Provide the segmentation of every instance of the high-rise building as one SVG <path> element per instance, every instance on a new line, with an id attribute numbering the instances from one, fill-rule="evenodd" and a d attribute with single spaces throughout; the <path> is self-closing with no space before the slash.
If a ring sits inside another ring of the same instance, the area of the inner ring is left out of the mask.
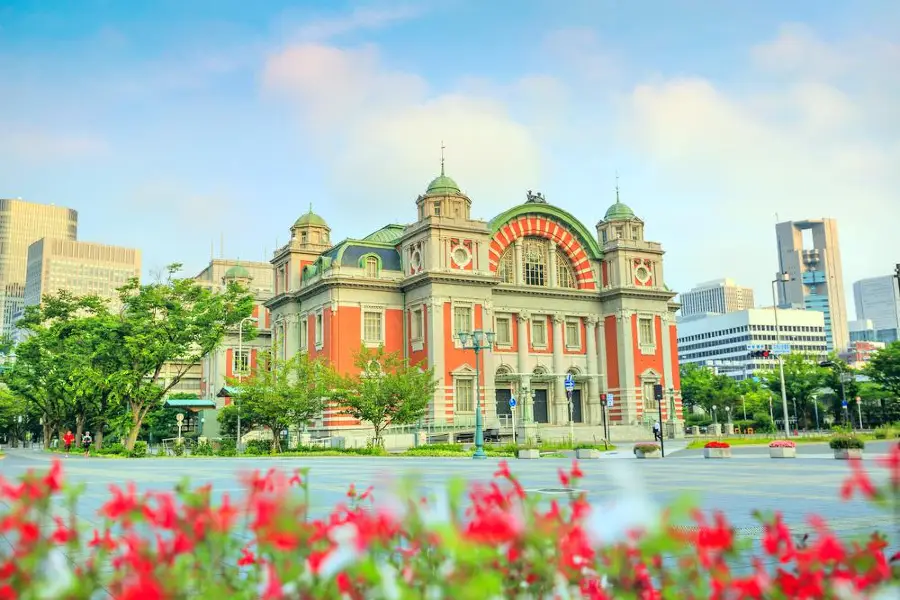
<path id="1" fill-rule="evenodd" d="M 14 317 L 24 309 L 28 252 L 29 246 L 41 238 L 52 237 L 67 240 L 75 240 L 77 236 L 77 211 L 63 207 L 26 202 L 19 199 L 0 199 L 0 336 L 12 335 Z"/>
<path id="2" fill-rule="evenodd" d="M 836 220 L 824 218 L 778 223 L 776 229 L 779 263 L 779 271 L 788 273 L 790 279 L 778 283 L 779 305 L 823 312 L 828 350 L 846 351 L 849 341 L 847 311 L 843 284 L 842 267 Z"/>
<path id="3" fill-rule="evenodd" d="M 823 314 L 817 311 L 794 309 L 778 309 L 777 319 L 779 332 L 775 329 L 776 316 L 773 308 L 757 308 L 727 314 L 695 315 L 679 320 L 677 339 L 680 364 L 692 363 L 709 367 L 738 380 L 746 379 L 759 370 L 776 368 L 777 362 L 774 354 L 767 358 L 752 357 L 750 346 L 771 350 L 776 343 L 788 344 L 791 351 L 825 358 L 826 354 L 826 334 Z"/>
<path id="4" fill-rule="evenodd" d="M 679 295 L 681 305 L 680 316 L 685 317 L 695 314 L 704 313 L 713 313 L 722 314 L 740 311 L 754 307 L 753 289 L 746 287 L 738 286 L 731 278 L 725 278 L 699 284 L 690 290 Z"/>
<path id="5" fill-rule="evenodd" d="M 134 278 L 141 278 L 141 255 L 140 250 L 90 242 L 44 237 L 30 245 L 28 249 L 24 302 L 25 306 L 40 304 L 44 296 L 64 290 L 77 296 L 94 295 L 109 300 L 111 310 L 116 311 L 120 306 L 118 289 Z"/>
<path id="6" fill-rule="evenodd" d="M 875 340 L 869 340 L 889 343 L 900 339 L 900 289 L 898 289 L 897 280 L 892 274 L 884 276 L 864 279 L 853 283 L 853 289 L 857 319 L 871 321 L 875 334 Z"/>

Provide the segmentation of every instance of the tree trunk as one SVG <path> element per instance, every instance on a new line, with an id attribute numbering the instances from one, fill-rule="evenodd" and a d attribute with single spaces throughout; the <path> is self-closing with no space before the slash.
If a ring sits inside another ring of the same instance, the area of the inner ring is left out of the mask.
<path id="1" fill-rule="evenodd" d="M 50 450 L 50 440 L 51 428 L 49 423 L 45 419 L 42 424 L 43 438 L 43 446 L 45 450 Z"/>
<path id="2" fill-rule="evenodd" d="M 79 414 L 76 417 L 76 426 L 75 439 L 79 441 L 79 444 L 84 432 L 85 419 L 83 415 Z"/>
<path id="3" fill-rule="evenodd" d="M 273 437 L 272 448 L 274 453 L 281 453 L 280 442 L 280 432 L 276 432 L 276 430 L 272 428 Z"/>
<path id="4" fill-rule="evenodd" d="M 103 427 L 99 427 L 94 436 L 94 441 L 95 447 L 98 451 L 102 448 L 103 438 Z"/>
<path id="5" fill-rule="evenodd" d="M 132 404 L 131 413 L 132 411 L 132 425 L 126 438 L 125 445 L 126 449 L 130 451 L 133 450 L 141 429 L 142 421 L 148 410 L 150 405 L 144 406 Z"/>

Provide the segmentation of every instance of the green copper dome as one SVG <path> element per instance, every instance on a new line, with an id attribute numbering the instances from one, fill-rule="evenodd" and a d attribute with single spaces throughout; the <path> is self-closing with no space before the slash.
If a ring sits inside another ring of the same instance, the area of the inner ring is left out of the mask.
<path id="1" fill-rule="evenodd" d="M 313 226 L 324 227 L 328 227 L 326 221 L 321 217 L 313 212 L 311 204 L 310 207 L 309 212 L 303 215 L 296 220 L 293 227 Z"/>
<path id="2" fill-rule="evenodd" d="M 236 265 L 228 269 L 225 274 L 225 279 L 249 279 L 251 276 L 249 271 L 244 267 L 240 265 Z"/>
<path id="3" fill-rule="evenodd" d="M 454 195 L 462 193 L 456 182 L 451 178 L 445 175 L 442 170 L 441 175 L 432 180 L 426 191 L 426 195 Z"/>
<path id="4" fill-rule="evenodd" d="M 605 212 L 604 221 L 626 220 L 635 218 L 635 214 L 632 209 L 617 199 L 617 201 Z"/>

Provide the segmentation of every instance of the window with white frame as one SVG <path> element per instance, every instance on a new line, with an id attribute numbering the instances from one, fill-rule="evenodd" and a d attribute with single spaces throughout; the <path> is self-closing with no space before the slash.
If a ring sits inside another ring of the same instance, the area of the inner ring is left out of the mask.
<path id="1" fill-rule="evenodd" d="M 496 317 L 495 343 L 499 346 L 511 346 L 512 342 L 512 324 L 511 317 L 506 316 Z"/>
<path id="2" fill-rule="evenodd" d="M 424 339 L 424 311 L 423 307 L 417 307 L 412 312 L 411 325 L 410 329 L 411 337 L 410 339 L 414 341 L 419 341 Z"/>
<path id="3" fill-rule="evenodd" d="M 547 326 L 546 317 L 536 316 L 531 320 L 531 335 L 532 345 L 536 347 L 543 347 L 547 345 Z"/>
<path id="4" fill-rule="evenodd" d="M 299 347 L 302 349 L 306 349 L 308 345 L 308 314 L 301 314 L 299 322 Z"/>
<path id="5" fill-rule="evenodd" d="M 474 395 L 474 379 L 470 378 L 457 378 L 455 381 L 455 412 L 474 412 L 475 408 Z"/>
<path id="6" fill-rule="evenodd" d="M 470 332 L 474 330 L 473 315 L 473 307 L 470 305 L 455 305 L 453 314 L 454 318 L 453 329 L 453 336 L 460 332 Z"/>
<path id="7" fill-rule="evenodd" d="M 657 401 L 654 397 L 654 390 L 655 382 L 651 381 L 647 381 L 643 383 L 643 406 L 645 411 L 658 410 L 659 406 Z"/>
<path id="8" fill-rule="evenodd" d="M 510 246 L 501 257 L 498 266 L 498 275 L 502 283 L 516 283 L 515 266 L 515 251 L 513 246 Z"/>
<path id="9" fill-rule="evenodd" d="M 379 344 L 383 343 L 383 312 L 379 310 L 366 310 L 363 314 L 363 339 L 366 344 Z"/>
<path id="10" fill-rule="evenodd" d="M 540 239 L 526 238 L 523 244 L 522 259 L 523 277 L 525 285 L 542 287 L 548 285 L 548 250 L 546 241 Z"/>
<path id="11" fill-rule="evenodd" d="M 653 317 L 641 317 L 638 321 L 639 344 L 643 346 L 650 346 L 654 345 L 655 341 L 653 322 Z"/>
<path id="12" fill-rule="evenodd" d="M 323 345 L 324 333 L 324 320 L 323 311 L 318 311 L 315 316 L 314 333 L 315 339 L 315 343 L 317 347 Z"/>
<path id="13" fill-rule="evenodd" d="M 378 257 L 370 256 L 365 259 L 365 268 L 366 276 L 372 278 L 377 278 L 379 269 L 379 262 L 377 258 Z"/>
<path id="14" fill-rule="evenodd" d="M 233 357 L 232 372 L 236 375 L 247 375 L 249 372 L 249 362 L 250 350 L 245 348 L 238 350 L 236 348 L 233 352 Z"/>
<path id="15" fill-rule="evenodd" d="M 567 347 L 572 348 L 580 348 L 581 344 L 581 334 L 580 321 L 572 319 L 566 321 L 565 328 L 565 342 Z"/>
<path id="16" fill-rule="evenodd" d="M 577 288 L 577 282 L 574 270 L 567 256 L 561 249 L 556 248 L 556 269 L 557 273 L 556 286 L 562 288 L 568 288 L 572 289 Z"/>

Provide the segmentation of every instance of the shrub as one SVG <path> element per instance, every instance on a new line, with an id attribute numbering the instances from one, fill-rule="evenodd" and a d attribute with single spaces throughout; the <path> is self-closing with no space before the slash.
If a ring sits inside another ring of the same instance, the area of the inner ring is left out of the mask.
<path id="1" fill-rule="evenodd" d="M 726 442 L 718 441 L 710 441 L 704 445 L 704 448 L 713 449 L 721 449 L 730 448 L 730 444 Z"/>
<path id="2" fill-rule="evenodd" d="M 345 500 L 320 518 L 310 516 L 312 488 L 305 471 L 252 473 L 245 480 L 249 492 L 236 501 L 213 493 L 207 486 L 193 490 L 181 484 L 174 493 L 139 492 L 132 486 L 113 486 L 111 497 L 99 510 L 99 524 L 83 529 L 75 512 L 78 490 L 69 491 L 63 486 L 61 461 L 55 461 L 47 473 L 26 473 L 18 485 L 0 479 L 0 522 L 11 543 L 0 548 L 0 591 L 4 598 L 286 598 L 368 598 L 575 598 L 894 598 L 900 573 L 887 556 L 888 539 L 879 533 L 857 542 L 840 539 L 823 519 L 810 518 L 811 532 L 799 544 L 782 514 L 757 515 L 764 529 L 762 544 L 744 544 L 722 513 L 708 514 L 681 500 L 636 522 L 633 510 L 597 518 L 585 492 L 572 492 L 547 507 L 541 498 L 526 493 L 519 479 L 501 462 L 490 486 L 452 481 L 441 498 L 417 498 L 415 481 L 379 510 L 372 510 L 372 488 L 359 493 L 352 485 Z M 878 463 L 889 476 L 873 478 L 857 463 L 840 492 L 846 501 L 858 493 L 890 513 L 900 509 L 900 448 L 894 446 L 890 459 Z M 559 473 L 560 485 L 577 490 L 583 475 L 577 462 Z M 630 525 L 617 536 L 603 526 L 603 521 L 628 515 Z M 624 502 L 643 502 L 645 498 L 627 497 Z M 472 510 L 446 509 L 471 504 Z"/>
<path id="3" fill-rule="evenodd" d="M 271 440 L 259 439 L 255 439 L 246 443 L 244 449 L 246 454 L 257 456 L 271 454 L 272 452 L 273 445 Z"/>
<path id="4" fill-rule="evenodd" d="M 752 426 L 755 433 L 772 433 L 776 431 L 775 424 L 770 415 L 766 413 L 754 413 Z"/>
<path id="5" fill-rule="evenodd" d="M 892 424 L 887 424 L 879 427 L 874 430 L 874 435 L 876 439 L 889 439 L 900 438 L 900 423 L 894 423 Z"/>
<path id="6" fill-rule="evenodd" d="M 788 440 L 775 440 L 769 443 L 769 448 L 796 448 L 796 443 L 792 441 Z"/>
<path id="7" fill-rule="evenodd" d="M 853 435 L 834 435 L 829 441 L 829 447 L 835 450 L 857 449 L 862 450 L 865 446 L 865 442 L 861 439 Z"/>
<path id="8" fill-rule="evenodd" d="M 139 440 L 135 442 L 133 449 L 126 454 L 131 458 L 142 458 L 147 456 L 148 450 L 148 446 L 147 442 Z"/>
<path id="9" fill-rule="evenodd" d="M 232 457 L 237 455 L 236 444 L 236 440 L 224 439 L 220 443 L 216 453 L 219 456 L 228 457 Z"/>
<path id="10" fill-rule="evenodd" d="M 129 454 L 124 445 L 120 443 L 114 443 L 107 446 L 103 446 L 98 450 L 94 451 L 99 455 L 127 455 Z"/>
<path id="11" fill-rule="evenodd" d="M 642 443 L 640 444 L 636 444 L 633 449 L 633 453 L 641 452 L 645 454 L 656 452 L 660 451 L 660 445 L 656 444 L 648 443 Z"/>
<path id="12" fill-rule="evenodd" d="M 173 451 L 175 455 L 179 457 L 185 455 L 185 444 L 180 440 L 174 444 Z"/>
<path id="13" fill-rule="evenodd" d="M 212 456 L 215 454 L 212 445 L 208 441 L 199 442 L 192 450 L 190 454 L 197 456 Z"/>

